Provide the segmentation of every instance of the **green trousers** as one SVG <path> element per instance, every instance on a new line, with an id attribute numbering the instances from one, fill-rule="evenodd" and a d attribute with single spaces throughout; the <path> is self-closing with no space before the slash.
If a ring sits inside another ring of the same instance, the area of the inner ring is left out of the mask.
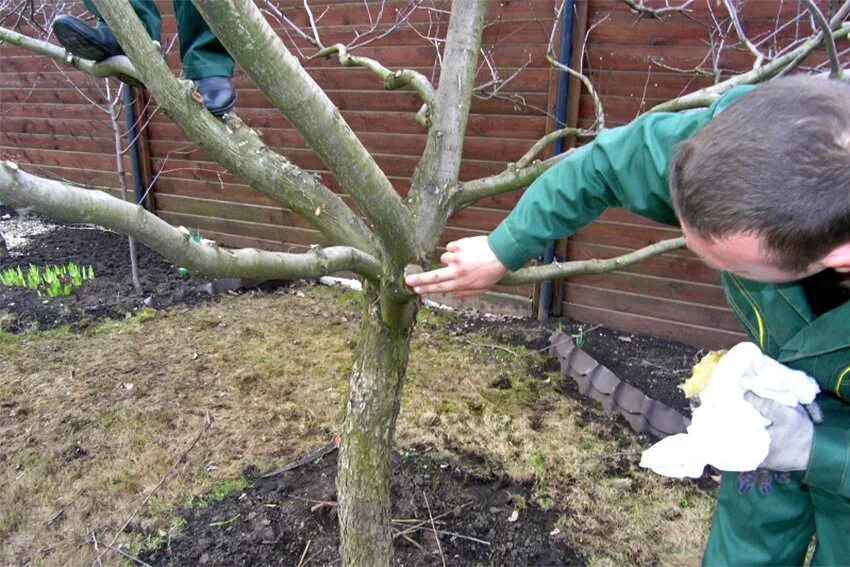
<path id="1" fill-rule="evenodd" d="M 179 46 L 184 76 L 188 79 L 198 79 L 214 76 L 233 76 L 234 61 L 209 28 L 190 0 L 172 0 L 177 24 Z M 161 16 L 153 0 L 129 0 L 132 6 L 151 38 L 160 42 L 161 34 Z M 84 0 L 86 6 L 96 17 L 101 18 L 91 0 Z"/>
<path id="2" fill-rule="evenodd" d="M 703 559 L 704 566 L 742 565 L 755 566 L 802 565 L 813 533 L 817 533 L 817 541 L 812 566 L 850 566 L 850 498 L 804 484 L 802 472 L 793 474 L 790 483 L 783 485 L 774 482 L 774 493 L 764 496 L 755 488 L 745 495 L 740 494 L 735 487 L 737 473 L 723 473 L 712 530 Z M 850 430 L 850 405 L 822 396 L 817 400 L 824 411 L 824 425 Z"/>

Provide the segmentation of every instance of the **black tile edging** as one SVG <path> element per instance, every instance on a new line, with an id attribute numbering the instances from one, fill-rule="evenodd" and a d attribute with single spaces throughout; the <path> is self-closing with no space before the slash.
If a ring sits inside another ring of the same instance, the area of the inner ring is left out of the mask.
<path id="1" fill-rule="evenodd" d="M 666 405 L 649 397 L 633 386 L 622 381 L 609 370 L 576 345 L 569 335 L 561 331 L 555 331 L 550 338 L 549 354 L 558 358 L 563 376 L 571 378 L 577 383 L 580 393 L 601 403 L 606 412 L 618 411 L 627 421 L 634 431 L 641 433 L 648 433 L 661 438 L 671 435 L 684 432 L 690 423 L 690 419 Z"/>

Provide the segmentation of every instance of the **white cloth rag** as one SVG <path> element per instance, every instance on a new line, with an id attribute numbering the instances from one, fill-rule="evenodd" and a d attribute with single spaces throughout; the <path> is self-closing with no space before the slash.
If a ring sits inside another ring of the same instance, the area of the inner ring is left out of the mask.
<path id="1" fill-rule="evenodd" d="M 746 391 L 751 391 L 759 396 L 771 399 L 788 406 L 811 403 L 820 390 L 815 380 L 803 372 L 791 369 L 762 353 L 758 346 L 748 341 L 735 346 L 718 361 L 705 388 L 699 395 L 700 405 L 693 412 L 691 424 L 685 433 L 667 437 L 643 452 L 640 465 L 668 477 L 700 477 L 707 463 L 723 471 L 748 471 L 757 469 L 768 454 L 770 438 L 766 428 L 771 424 L 743 398 Z"/>

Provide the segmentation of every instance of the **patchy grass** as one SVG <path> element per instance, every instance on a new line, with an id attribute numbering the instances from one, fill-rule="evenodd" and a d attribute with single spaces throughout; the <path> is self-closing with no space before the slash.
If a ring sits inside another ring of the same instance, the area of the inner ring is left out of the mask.
<path id="1" fill-rule="evenodd" d="M 76 335 L 66 330 L 0 336 L 0 484 L 0 564 L 85 564 L 93 559 L 92 533 L 107 543 L 203 428 L 208 413 L 212 426 L 131 523 L 137 536 L 122 534 L 117 540 L 131 550 L 164 545 L 183 530 L 174 508 L 189 504 L 200 506 L 249 487 L 242 470 L 250 464 L 266 470 L 314 450 L 337 432 L 344 410 L 348 375 L 358 331 L 358 295 L 322 287 L 306 287 L 283 294 L 227 297 L 216 303 L 161 312 L 146 310 L 128 320 L 104 322 Z M 415 336 L 397 438 L 402 454 L 425 451 L 462 462 L 484 474 L 502 475 L 531 485 L 538 505 L 566 510 L 558 525 L 563 535 L 595 565 L 698 564 L 712 507 L 712 499 L 689 483 L 673 482 L 636 468 L 640 441 L 587 402 L 577 402 L 555 391 L 555 376 L 542 374 L 543 357 L 518 346 L 485 346 L 488 337 L 450 337 L 444 330 L 447 315 L 425 311 Z"/>

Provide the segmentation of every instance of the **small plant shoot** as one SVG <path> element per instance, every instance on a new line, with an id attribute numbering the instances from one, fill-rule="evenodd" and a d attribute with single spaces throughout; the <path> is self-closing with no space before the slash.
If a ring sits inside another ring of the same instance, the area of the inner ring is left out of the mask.
<path id="1" fill-rule="evenodd" d="M 66 264 L 40 267 L 32 264 L 25 270 L 20 267 L 11 267 L 0 272 L 0 281 L 6 287 L 24 287 L 34 291 L 40 296 L 46 295 L 50 297 L 66 296 L 79 287 L 87 280 L 93 280 L 95 276 L 93 266 L 79 266 L 72 262 Z"/>

